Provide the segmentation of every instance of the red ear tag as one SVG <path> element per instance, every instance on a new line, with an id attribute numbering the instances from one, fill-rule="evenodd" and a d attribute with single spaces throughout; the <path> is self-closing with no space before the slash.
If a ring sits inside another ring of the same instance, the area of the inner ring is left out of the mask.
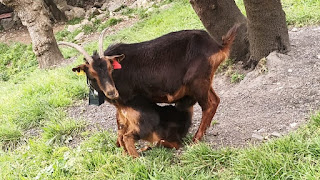
<path id="1" fill-rule="evenodd" d="M 121 67 L 122 69 L 121 64 L 119 64 L 115 59 L 113 62 L 113 68 L 116 69 L 121 69 Z"/>

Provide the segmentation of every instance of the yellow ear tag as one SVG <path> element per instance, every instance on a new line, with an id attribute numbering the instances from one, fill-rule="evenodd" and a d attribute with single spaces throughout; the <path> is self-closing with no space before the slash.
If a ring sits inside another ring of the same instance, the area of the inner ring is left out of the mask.
<path id="1" fill-rule="evenodd" d="M 82 70 L 79 71 L 81 72 L 77 72 L 77 75 L 81 76 L 79 75 L 85 75 L 85 72 Z"/>

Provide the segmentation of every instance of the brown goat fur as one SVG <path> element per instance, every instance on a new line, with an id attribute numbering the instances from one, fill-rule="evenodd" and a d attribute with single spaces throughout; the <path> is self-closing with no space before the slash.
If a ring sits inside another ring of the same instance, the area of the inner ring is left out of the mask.
<path id="1" fill-rule="evenodd" d="M 163 146 L 168 148 L 172 148 L 179 149 L 182 144 L 182 140 L 186 135 L 190 126 L 193 112 L 193 106 L 183 110 L 179 110 L 175 107 L 170 105 L 164 106 L 160 106 L 155 103 L 151 102 L 147 99 L 143 97 L 138 96 L 126 104 L 128 105 L 124 107 L 117 107 L 117 113 L 118 135 L 117 144 L 122 147 L 130 155 L 134 157 L 138 157 L 139 156 L 134 144 L 136 141 L 141 139 L 157 145 L 155 146 Z"/>
<path id="2" fill-rule="evenodd" d="M 238 25 L 234 25 L 222 39 L 223 43 L 219 45 L 206 31 L 198 30 L 188 30 L 169 33 L 153 40 L 139 43 L 129 44 L 116 44 L 111 46 L 104 52 L 104 56 L 109 57 L 124 57 L 120 59 L 114 58 L 109 58 L 106 60 L 100 57 L 96 54 L 92 56 L 93 64 L 85 64 L 85 67 L 91 66 L 97 74 L 95 76 L 89 71 L 81 65 L 74 69 L 74 71 L 84 70 L 92 84 L 96 84 L 104 93 L 110 103 L 117 104 L 122 107 L 126 107 L 129 101 L 138 96 L 142 96 L 155 103 L 176 103 L 177 108 L 189 107 L 198 102 L 202 109 L 202 117 L 200 125 L 196 133 L 193 138 L 193 141 L 197 141 L 202 138 L 206 130 L 210 125 L 213 117 L 216 112 L 220 100 L 212 87 L 212 83 L 215 72 L 221 62 L 228 58 L 231 45 L 234 39 Z M 117 92 L 110 85 L 111 90 L 119 94 L 119 96 L 111 96 L 105 93 L 109 92 L 105 83 L 109 81 L 114 81 Z M 113 61 L 117 61 L 121 63 L 122 69 L 115 70 L 105 65 L 104 60 L 110 65 Z"/>

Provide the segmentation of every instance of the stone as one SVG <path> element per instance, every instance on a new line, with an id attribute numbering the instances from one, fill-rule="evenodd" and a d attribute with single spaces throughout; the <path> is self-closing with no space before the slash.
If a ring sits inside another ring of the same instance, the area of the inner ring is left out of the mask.
<path id="1" fill-rule="evenodd" d="M 109 1 L 108 7 L 108 11 L 113 12 L 117 10 L 123 6 L 123 3 L 120 1 L 111 1 L 110 3 Z"/>
<path id="2" fill-rule="evenodd" d="M 81 18 L 85 17 L 86 14 L 84 9 L 82 8 L 76 7 L 72 7 L 71 12 L 75 13 L 74 14 L 74 18 Z"/>
<path id="3" fill-rule="evenodd" d="M 296 27 L 292 28 L 291 32 L 292 31 L 293 32 L 297 32 L 298 30 Z"/>
<path id="4" fill-rule="evenodd" d="M 256 139 L 261 141 L 264 140 L 264 137 L 258 134 L 252 134 L 252 138 Z"/>
<path id="5" fill-rule="evenodd" d="M 96 8 L 101 8 L 103 4 L 102 2 L 95 2 L 93 6 Z"/>
<path id="6" fill-rule="evenodd" d="M 262 128 L 257 131 L 257 132 L 262 133 L 266 132 L 265 128 Z"/>
<path id="7" fill-rule="evenodd" d="M 216 130 L 213 130 L 212 133 L 213 136 L 218 136 L 219 134 L 220 133 Z"/>
<path id="8" fill-rule="evenodd" d="M 0 37 L 0 41 L 5 41 L 6 37 L 6 34 L 5 34 Z M 0 26 L 0 30 L 1 32 L 1 28 Z"/>
<path id="9" fill-rule="evenodd" d="M 67 29 L 69 32 L 73 32 L 81 27 L 81 24 L 77 24 L 73 25 L 69 25 L 67 28 Z"/>
<path id="10" fill-rule="evenodd" d="M 74 39 L 77 40 L 77 41 L 82 39 L 84 35 L 84 32 L 80 32 Z"/>
<path id="11" fill-rule="evenodd" d="M 162 6 L 161 5 L 160 10 L 164 10 L 168 9 L 172 7 L 172 4 L 166 4 Z"/>
<path id="12" fill-rule="evenodd" d="M 65 11 L 65 14 L 68 20 L 70 20 L 74 19 L 74 14 L 71 10 L 69 11 Z"/>
<path id="13" fill-rule="evenodd" d="M 96 15 L 96 19 L 103 21 L 104 20 L 108 17 L 107 16 L 106 14 L 101 14 L 97 16 Z"/>
<path id="14" fill-rule="evenodd" d="M 92 22 L 94 22 L 98 19 L 94 18 L 91 18 L 90 21 Z"/>
<path id="15" fill-rule="evenodd" d="M 54 0 L 54 1 L 58 8 L 59 9 L 63 12 L 68 11 L 72 10 L 71 9 L 71 6 L 68 5 L 66 0 Z"/>
<path id="16" fill-rule="evenodd" d="M 291 123 L 290 126 L 291 128 L 295 128 L 297 125 L 297 123 Z"/>
<path id="17" fill-rule="evenodd" d="M 94 24 L 92 22 L 87 19 L 85 19 L 81 22 L 81 26 L 89 25 L 91 26 Z"/>
<path id="18" fill-rule="evenodd" d="M 150 7 L 154 4 L 154 2 L 150 0 L 138 0 L 136 1 L 129 7 L 134 8 L 142 8 L 146 9 Z"/>
<path id="19" fill-rule="evenodd" d="M 288 69 L 289 74 L 290 73 L 294 71 L 292 69 Z"/>
<path id="20" fill-rule="evenodd" d="M 282 135 L 281 134 L 277 132 L 274 132 L 270 134 L 272 137 L 281 137 Z"/>
<path id="21" fill-rule="evenodd" d="M 107 3 L 104 3 L 100 9 L 104 11 L 106 11 L 109 5 L 109 2 L 105 2 Z"/>
<path id="22" fill-rule="evenodd" d="M 320 54 L 319 55 L 318 53 L 317 58 L 320 59 Z"/>
<path id="23" fill-rule="evenodd" d="M 2 19 L 1 22 L 1 26 L 2 26 L 4 30 L 8 30 L 12 28 L 13 28 L 13 27 L 15 24 L 14 20 L 12 19 L 14 18 L 5 18 L 7 19 Z"/>
<path id="24" fill-rule="evenodd" d="M 151 13 L 155 11 L 155 8 L 152 7 L 150 8 L 146 11 L 147 14 Z"/>
<path id="25" fill-rule="evenodd" d="M 95 16 L 100 14 L 99 10 L 97 8 L 93 7 L 92 8 L 86 11 L 86 13 L 85 17 L 87 18 Z"/>

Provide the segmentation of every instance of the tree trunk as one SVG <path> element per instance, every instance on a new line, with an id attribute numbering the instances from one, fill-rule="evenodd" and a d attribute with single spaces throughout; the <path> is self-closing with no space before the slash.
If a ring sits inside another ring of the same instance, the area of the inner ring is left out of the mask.
<path id="1" fill-rule="evenodd" d="M 246 18 L 240 11 L 233 0 L 190 0 L 191 5 L 197 14 L 210 35 L 220 42 L 221 42 L 221 37 L 227 33 L 227 32 L 234 24 L 238 23 L 242 26 L 239 27 L 235 41 L 232 47 L 230 58 L 234 59 L 236 61 L 241 61 L 246 62 L 249 57 L 249 45 L 247 35 L 247 28 L 246 26 L 247 22 Z"/>
<path id="2" fill-rule="evenodd" d="M 256 65 L 260 59 L 266 56 L 273 51 L 278 51 L 282 53 L 286 53 L 290 50 L 290 46 L 287 26 L 285 16 L 280 0 L 244 0 L 245 8 L 247 13 L 248 23 L 248 30 L 250 46 L 250 55 L 251 53 L 249 64 Z"/>
<path id="3" fill-rule="evenodd" d="M 67 4 L 72 6 L 81 7 L 83 8 L 84 6 L 84 0 L 67 0 Z"/>
<path id="4" fill-rule="evenodd" d="M 44 0 L 44 1 L 49 9 L 52 15 L 55 20 L 56 21 L 58 22 L 65 21 L 63 22 L 67 21 L 67 18 L 64 13 L 59 10 L 56 5 L 53 1 L 54 0 Z"/>
<path id="5" fill-rule="evenodd" d="M 6 6 L 1 3 L 0 4 L 0 14 L 9 13 L 10 13 L 14 11 L 10 8 Z"/>
<path id="6" fill-rule="evenodd" d="M 63 57 L 57 45 L 53 32 L 52 25 L 48 17 L 48 11 L 44 7 L 46 6 L 42 0 L 0 0 L 0 2 L 8 6 L 13 8 L 16 13 L 17 13 L 21 20 L 23 25 L 27 27 L 30 34 L 32 40 L 33 50 L 36 56 L 40 66 L 40 68 L 46 68 L 54 66 L 59 64 L 63 61 Z"/>

